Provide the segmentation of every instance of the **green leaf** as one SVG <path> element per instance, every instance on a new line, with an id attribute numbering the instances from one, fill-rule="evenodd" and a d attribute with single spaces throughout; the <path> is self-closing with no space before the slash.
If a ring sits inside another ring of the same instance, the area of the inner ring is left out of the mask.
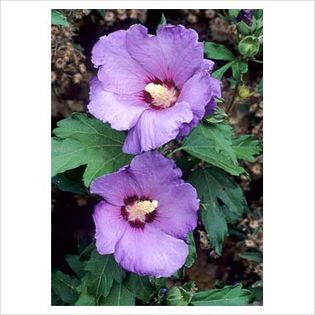
<path id="1" fill-rule="evenodd" d="M 93 295 L 91 295 L 88 291 L 88 287 L 87 283 L 88 279 L 88 275 L 86 275 L 86 276 L 82 278 L 82 281 L 80 286 L 79 287 L 80 291 L 80 295 L 78 299 L 75 304 L 75 306 L 95 306 L 95 299 Z"/>
<path id="2" fill-rule="evenodd" d="M 258 305 L 261 305 L 263 298 L 263 282 L 262 280 L 258 280 L 249 287 L 252 293 L 253 300 L 258 302 Z M 255 305 L 254 303 L 253 305 Z"/>
<path id="3" fill-rule="evenodd" d="M 149 280 L 149 277 L 145 276 L 140 276 L 133 273 L 129 273 L 124 283 L 124 284 L 129 291 L 134 293 L 137 298 L 147 303 L 149 302 L 151 298 L 155 291 Z"/>
<path id="4" fill-rule="evenodd" d="M 232 74 L 234 79 L 239 82 L 243 82 L 243 74 L 244 74 L 248 72 L 248 64 L 245 62 L 241 61 L 237 60 L 239 61 L 235 61 L 232 65 Z"/>
<path id="5" fill-rule="evenodd" d="M 209 59 L 222 60 L 232 61 L 236 58 L 235 57 L 232 52 L 223 45 L 221 45 L 211 42 L 205 42 L 204 45 L 204 51 L 206 55 Z"/>
<path id="6" fill-rule="evenodd" d="M 253 261 L 259 263 L 261 263 L 263 261 L 262 254 L 259 252 L 243 252 L 238 254 L 239 256 L 240 257 L 247 260 Z"/>
<path id="7" fill-rule="evenodd" d="M 51 24 L 54 25 L 59 25 L 67 27 L 69 26 L 69 24 L 65 16 L 60 12 L 56 10 L 52 10 L 51 13 Z"/>
<path id="8" fill-rule="evenodd" d="M 228 12 L 230 16 L 236 18 L 238 15 L 240 11 L 240 9 L 229 9 Z"/>
<path id="9" fill-rule="evenodd" d="M 241 284 L 235 286 L 227 286 L 221 289 L 215 289 L 204 291 L 197 292 L 192 298 L 191 304 L 197 306 L 236 306 L 247 305 L 249 302 L 251 297 L 251 293 L 249 290 L 243 289 Z"/>
<path id="10" fill-rule="evenodd" d="M 157 290 L 162 289 L 166 287 L 166 283 L 168 279 L 169 278 L 163 277 L 157 278 L 153 277 L 149 277 L 150 282 L 156 287 Z"/>
<path id="11" fill-rule="evenodd" d="M 189 246 L 189 252 L 185 263 L 185 267 L 190 268 L 194 263 L 197 257 L 196 248 L 194 237 L 192 232 L 190 233 L 189 233 L 187 237 L 187 241 Z"/>
<path id="12" fill-rule="evenodd" d="M 222 124 L 205 124 L 201 123 L 193 130 L 185 140 L 181 148 L 190 154 L 211 164 L 223 169 L 233 175 L 239 175 L 246 171 L 237 163 L 236 155 L 232 147 L 232 130 L 230 125 L 221 123 Z"/>
<path id="13" fill-rule="evenodd" d="M 74 305 L 75 301 L 78 299 L 79 295 L 77 289 L 78 284 L 79 286 L 79 281 L 77 278 L 69 276 L 69 275 L 64 273 L 60 271 L 57 271 L 52 274 L 52 289 L 54 292 L 61 300 L 70 305 Z"/>
<path id="14" fill-rule="evenodd" d="M 99 176 L 115 171 L 130 162 L 131 156 L 123 153 L 121 149 L 125 138 L 124 133 L 111 129 L 109 125 L 105 124 L 98 120 L 90 118 L 84 114 L 76 113 L 69 117 L 58 122 L 57 127 L 53 133 L 58 137 L 52 139 L 52 176 L 77 167 L 81 165 L 87 165 L 86 169 L 83 175 L 84 184 L 88 187 L 93 179 Z"/>
<path id="15" fill-rule="evenodd" d="M 158 27 L 162 26 L 167 24 L 167 21 L 165 16 L 162 12 L 161 17 Z"/>
<path id="16" fill-rule="evenodd" d="M 105 16 L 105 11 L 107 10 L 103 9 L 98 9 L 99 14 L 102 16 L 103 19 Z"/>
<path id="17" fill-rule="evenodd" d="M 262 77 L 259 83 L 258 82 L 257 89 L 258 93 L 262 95 L 263 93 L 263 79 Z"/>
<path id="18" fill-rule="evenodd" d="M 247 34 L 248 36 L 251 32 L 251 30 L 250 26 L 249 26 L 243 21 L 239 21 L 241 22 L 237 23 L 237 28 L 238 32 L 246 36 Z"/>
<path id="19" fill-rule="evenodd" d="M 253 9 L 252 12 L 253 15 L 256 19 L 257 20 L 261 19 L 263 16 L 263 10 L 261 9 Z"/>
<path id="20" fill-rule="evenodd" d="M 241 54 L 246 57 L 254 57 L 259 51 L 260 44 L 258 38 L 254 36 L 247 36 L 241 40 L 238 45 L 238 48 Z"/>
<path id="21" fill-rule="evenodd" d="M 215 124 L 224 122 L 228 116 L 223 109 L 217 106 L 216 109 L 215 113 L 209 116 L 208 116 L 204 119 L 206 123 Z"/>
<path id="22" fill-rule="evenodd" d="M 77 274 L 79 278 L 83 277 L 85 273 L 84 268 L 84 264 L 81 260 L 80 262 L 80 256 L 78 255 L 67 255 L 66 258 L 66 260 L 71 269 Z"/>
<path id="23" fill-rule="evenodd" d="M 238 159 L 239 159 L 251 162 L 255 162 L 255 158 L 261 151 L 261 141 L 255 138 L 254 136 L 250 135 L 241 135 L 232 138 L 232 146 Z"/>
<path id="24" fill-rule="evenodd" d="M 60 298 L 52 289 L 51 292 L 51 305 L 54 306 L 66 306 L 69 305 L 62 300 Z"/>
<path id="25" fill-rule="evenodd" d="M 205 169 L 199 169 L 192 173 L 188 180 L 196 189 L 201 200 L 201 206 L 200 211 L 201 219 L 209 236 L 210 241 L 218 255 L 221 254 L 224 238 L 228 232 L 227 223 L 236 221 L 241 219 L 243 212 L 247 205 L 246 200 L 241 189 L 229 176 L 219 169 L 213 167 L 209 167 Z"/>
<path id="26" fill-rule="evenodd" d="M 195 287 L 195 285 L 193 281 L 192 283 L 188 283 L 183 286 L 180 287 L 174 286 L 169 289 L 166 298 L 166 305 L 173 306 L 186 306 L 190 303 L 193 296 L 193 290 Z"/>
<path id="27" fill-rule="evenodd" d="M 225 236 L 228 234 L 228 229 L 226 221 L 222 212 L 217 206 L 217 204 L 202 203 L 200 211 L 202 223 L 203 223 L 207 232 L 209 236 L 209 239 L 213 247 L 218 255 L 221 255 L 222 250 Z"/>
<path id="28" fill-rule="evenodd" d="M 52 183 L 57 186 L 59 190 L 66 192 L 69 192 L 75 194 L 86 195 L 86 190 L 82 182 L 72 180 L 69 176 L 68 178 L 67 172 L 63 172 L 65 173 L 60 173 L 53 177 L 52 178 Z"/>
<path id="29" fill-rule="evenodd" d="M 89 293 L 93 295 L 95 300 L 95 304 L 98 304 L 101 296 L 106 297 L 109 293 L 112 287 L 114 280 L 120 284 L 125 276 L 125 272 L 119 267 L 111 255 L 100 255 L 95 249 L 91 254 L 90 258 L 85 264 L 85 271 L 89 272 L 88 276 L 87 285 L 89 289 Z"/>
<path id="30" fill-rule="evenodd" d="M 228 63 L 223 66 L 212 73 L 212 77 L 217 78 L 215 79 L 221 80 L 225 72 L 232 66 L 233 62 L 234 61 L 232 61 Z"/>
<path id="31" fill-rule="evenodd" d="M 106 297 L 102 297 L 100 301 L 100 305 L 107 306 L 134 306 L 135 304 L 135 297 L 134 293 L 130 292 L 122 283 L 117 283 L 115 282 L 108 296 Z"/>

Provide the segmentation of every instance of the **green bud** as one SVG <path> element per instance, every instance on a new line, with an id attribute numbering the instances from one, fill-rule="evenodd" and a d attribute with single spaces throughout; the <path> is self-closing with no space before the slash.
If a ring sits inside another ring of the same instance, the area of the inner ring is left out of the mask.
<path id="1" fill-rule="evenodd" d="M 254 93 L 251 93 L 249 88 L 244 85 L 245 86 L 240 86 L 238 90 L 238 97 L 241 99 L 245 99 L 251 96 Z"/>
<path id="2" fill-rule="evenodd" d="M 252 57 L 256 55 L 259 51 L 260 44 L 258 40 L 259 39 L 254 36 L 247 36 L 241 40 L 238 45 L 238 48 L 241 54 L 246 57 Z"/>

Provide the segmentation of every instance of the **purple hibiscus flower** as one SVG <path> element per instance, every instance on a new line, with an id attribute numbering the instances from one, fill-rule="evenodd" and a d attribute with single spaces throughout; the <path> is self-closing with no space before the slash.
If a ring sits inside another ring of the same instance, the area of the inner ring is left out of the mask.
<path id="1" fill-rule="evenodd" d="M 112 128 L 119 130 L 129 130 L 122 150 L 127 153 L 135 154 L 157 148 L 175 138 L 187 135 L 204 115 L 213 113 L 215 108 L 215 97 L 221 97 L 219 81 L 211 77 L 209 73 L 213 67 L 213 62 L 204 58 L 203 44 L 198 41 L 198 35 L 193 29 L 187 29 L 183 26 L 164 25 L 158 28 L 156 36 L 148 34 L 146 28 L 141 25 L 132 25 L 127 31 L 120 30 L 100 38 L 93 48 L 92 55 L 92 61 L 98 69 L 97 77 L 91 80 L 90 87 L 90 102 L 87 109 L 96 117 L 104 122 L 110 123 Z"/>
<path id="2" fill-rule="evenodd" d="M 114 258 L 124 269 L 142 275 L 149 275 L 157 277 L 173 275 L 184 263 L 188 254 L 188 246 L 185 242 L 188 233 L 196 227 L 199 202 L 196 191 L 192 186 L 181 179 L 182 174 L 173 161 L 156 152 L 146 152 L 134 158 L 129 165 L 114 173 L 102 176 L 94 180 L 91 185 L 91 192 L 99 195 L 104 199 L 96 205 L 93 216 L 96 227 L 96 246 L 99 254 L 109 254 L 114 253 Z"/>

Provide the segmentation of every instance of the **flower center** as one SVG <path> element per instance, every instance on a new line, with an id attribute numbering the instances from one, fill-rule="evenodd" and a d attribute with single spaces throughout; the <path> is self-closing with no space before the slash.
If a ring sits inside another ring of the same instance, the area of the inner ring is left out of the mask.
<path id="1" fill-rule="evenodd" d="M 147 222 L 152 222 L 153 219 L 154 221 L 155 214 L 154 212 L 158 205 L 158 201 L 156 200 L 130 200 L 130 199 L 125 202 L 125 206 L 122 208 L 122 212 L 123 216 L 132 226 L 139 227 L 143 227 L 146 221 Z"/>
<path id="2" fill-rule="evenodd" d="M 152 82 L 148 83 L 145 87 L 145 91 L 151 95 L 152 99 L 152 104 L 150 105 L 161 108 L 166 108 L 170 107 L 175 104 L 178 94 L 175 86 L 170 86 L 163 84 L 156 84 Z"/>

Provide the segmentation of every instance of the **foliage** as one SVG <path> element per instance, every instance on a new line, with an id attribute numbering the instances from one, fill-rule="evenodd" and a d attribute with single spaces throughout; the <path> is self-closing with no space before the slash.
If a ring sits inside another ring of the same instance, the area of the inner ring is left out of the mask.
<path id="1" fill-rule="evenodd" d="M 58 25 L 68 27 L 69 25 L 69 23 L 64 15 L 60 12 L 56 10 L 52 10 L 51 13 L 51 24 L 54 25 Z"/>
<path id="2" fill-rule="evenodd" d="M 235 58 L 234 54 L 228 49 L 223 45 L 221 45 L 211 42 L 206 42 L 204 45 L 204 51 L 206 55 L 209 59 L 222 60 L 233 61 Z"/>
<path id="3" fill-rule="evenodd" d="M 209 236 L 211 244 L 212 244 L 217 254 L 221 254 L 224 238 L 227 235 L 228 231 L 227 223 L 234 222 L 242 217 L 243 210 L 246 208 L 246 201 L 240 188 L 227 174 L 215 167 L 209 167 L 204 169 L 200 169 L 192 173 L 189 179 L 190 181 L 196 188 L 201 201 L 200 213 L 202 221 Z"/>
<path id="4" fill-rule="evenodd" d="M 105 124 L 98 120 L 90 118 L 84 114 L 75 113 L 70 117 L 62 120 L 58 122 L 58 126 L 53 132 L 56 137 L 52 139 L 52 176 L 77 167 L 81 165 L 87 165 L 86 169 L 83 175 L 84 184 L 88 187 L 93 179 L 101 175 L 112 172 L 125 165 L 130 161 L 131 156 L 124 154 L 121 149 L 126 136 L 121 132 L 111 129 L 109 125 Z"/>
<path id="5" fill-rule="evenodd" d="M 232 129 L 229 125 L 224 123 L 220 124 L 207 124 L 201 123 L 196 127 L 184 141 L 181 148 L 193 156 L 194 156 L 211 164 L 223 169 L 233 175 L 239 175 L 245 172 L 244 168 L 240 166 L 237 160 L 236 154 L 232 147 Z"/>
<path id="6" fill-rule="evenodd" d="M 192 299 L 191 304 L 197 306 L 237 306 L 250 304 L 249 303 L 252 295 L 250 291 L 242 288 L 242 285 L 238 285 L 236 286 L 227 286 L 221 289 L 217 289 L 209 290 L 201 292 L 197 292 Z"/>
<path id="7" fill-rule="evenodd" d="M 193 233 L 191 233 L 193 232 L 189 233 L 187 238 L 187 242 L 189 245 L 189 252 L 186 260 L 185 267 L 190 268 L 194 263 L 196 259 L 197 255 L 196 250 L 196 246 Z"/>

